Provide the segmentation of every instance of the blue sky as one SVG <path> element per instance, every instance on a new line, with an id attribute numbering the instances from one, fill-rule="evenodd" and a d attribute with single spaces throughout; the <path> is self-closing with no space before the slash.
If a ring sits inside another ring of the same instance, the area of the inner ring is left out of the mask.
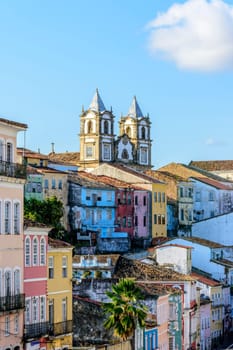
<path id="1" fill-rule="evenodd" d="M 51 143 L 54 142 L 56 152 L 79 151 L 79 116 L 83 106 L 87 109 L 97 88 L 107 109 L 112 107 L 115 117 L 115 133 L 118 134 L 118 120 L 121 114 L 126 115 L 135 94 L 143 114 L 149 113 L 151 119 L 153 144 L 152 161 L 155 169 L 171 162 L 187 163 L 192 160 L 233 159 L 233 7 L 231 1 L 190 0 L 186 1 L 152 0 L 143 1 L 123 0 L 69 0 L 65 1 L 57 0 L 8 0 L 0 2 L 0 115 L 5 118 L 29 124 L 26 136 L 26 148 L 46 154 L 51 151 Z M 18 140 L 18 146 L 23 146 L 23 135 Z"/>

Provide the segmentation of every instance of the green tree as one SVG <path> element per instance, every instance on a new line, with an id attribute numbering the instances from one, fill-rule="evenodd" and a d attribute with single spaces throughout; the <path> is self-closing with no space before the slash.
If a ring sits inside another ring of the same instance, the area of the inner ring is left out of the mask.
<path id="1" fill-rule="evenodd" d="M 42 201 L 40 201 L 34 198 L 28 199 L 30 200 L 25 199 L 24 204 L 24 218 L 40 223 L 42 223 L 52 228 L 50 232 L 50 237 L 57 238 L 61 239 L 65 237 L 65 231 L 60 222 L 61 218 L 63 214 L 63 205 L 61 201 L 60 201 L 55 197 L 48 198 Z"/>
<path id="2" fill-rule="evenodd" d="M 130 338 L 134 337 L 134 332 L 138 325 L 141 329 L 145 326 L 145 321 L 147 313 L 147 308 L 142 304 L 143 296 L 139 287 L 135 283 L 134 279 L 125 278 L 127 279 L 121 279 L 117 284 L 112 286 L 112 290 L 105 293 L 112 301 L 103 305 L 104 311 L 107 317 L 104 323 L 104 327 L 109 330 L 112 329 L 115 336 L 120 338 L 124 341 Z"/>

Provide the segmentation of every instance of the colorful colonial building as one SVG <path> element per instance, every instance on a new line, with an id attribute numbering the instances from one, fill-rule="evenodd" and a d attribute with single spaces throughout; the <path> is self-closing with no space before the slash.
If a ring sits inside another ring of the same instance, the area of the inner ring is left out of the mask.
<path id="1" fill-rule="evenodd" d="M 0 118 L 0 213 L 0 306 L 0 348 L 6 350 L 18 350 L 23 349 L 22 339 L 23 335 L 24 311 L 25 302 L 24 298 L 23 277 L 24 272 L 23 249 L 23 213 L 24 191 L 24 186 L 26 178 L 26 167 L 16 163 L 16 145 L 18 132 L 22 131 L 26 131 L 28 125 Z"/>

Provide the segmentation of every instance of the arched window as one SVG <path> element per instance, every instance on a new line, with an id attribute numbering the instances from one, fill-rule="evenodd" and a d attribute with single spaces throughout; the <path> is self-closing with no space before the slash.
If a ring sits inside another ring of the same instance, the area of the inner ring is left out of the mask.
<path id="1" fill-rule="evenodd" d="M 20 294 L 20 270 L 18 269 L 17 268 L 14 272 L 14 295 Z"/>
<path id="2" fill-rule="evenodd" d="M 14 203 L 14 234 L 19 234 L 20 232 L 20 203 Z"/>
<path id="3" fill-rule="evenodd" d="M 5 234 L 10 234 L 11 232 L 11 222 L 10 218 L 11 214 L 11 204 L 8 200 L 6 203 L 5 201 Z"/>
<path id="4" fill-rule="evenodd" d="M 142 127 L 141 130 L 141 138 L 144 139 L 146 138 L 146 132 L 145 127 Z"/>
<path id="5" fill-rule="evenodd" d="M 35 265 L 33 266 L 38 265 L 38 241 L 36 237 L 34 237 L 33 240 L 33 265 Z"/>
<path id="6" fill-rule="evenodd" d="M 92 133 L 92 121 L 88 121 L 87 126 L 87 133 Z"/>
<path id="7" fill-rule="evenodd" d="M 30 266 L 31 258 L 31 249 L 30 238 L 28 237 L 26 237 L 25 242 L 25 266 Z"/>
<path id="8" fill-rule="evenodd" d="M 109 124 L 107 120 L 105 120 L 104 123 L 104 134 L 108 134 L 109 132 Z"/>
<path id="9" fill-rule="evenodd" d="M 5 296 L 10 296 L 11 294 L 11 272 L 12 271 L 8 270 L 6 272 L 5 270 L 4 278 L 5 294 Z"/>
<path id="10" fill-rule="evenodd" d="M 122 151 L 122 159 L 128 159 L 129 157 L 128 151 L 125 149 Z"/>
<path id="11" fill-rule="evenodd" d="M 131 137 L 131 128 L 129 127 L 126 128 L 126 134 L 129 136 L 127 137 Z"/>
<path id="12" fill-rule="evenodd" d="M 46 261 L 46 246 L 45 239 L 42 237 L 40 241 L 40 265 L 45 265 Z"/>

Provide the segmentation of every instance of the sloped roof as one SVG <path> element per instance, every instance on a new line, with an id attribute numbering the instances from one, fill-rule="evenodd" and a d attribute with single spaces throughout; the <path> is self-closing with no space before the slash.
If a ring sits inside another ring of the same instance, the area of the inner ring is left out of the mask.
<path id="1" fill-rule="evenodd" d="M 196 280 L 204 284 L 211 286 L 217 286 L 221 285 L 221 282 L 218 281 L 211 278 L 205 276 L 201 274 L 199 274 L 196 272 L 192 272 L 190 275 Z"/>
<path id="2" fill-rule="evenodd" d="M 226 246 L 222 244 L 220 244 L 220 243 L 205 239 L 204 238 L 196 237 L 192 236 L 194 237 L 182 237 L 182 239 L 195 243 L 206 246 L 210 248 L 221 248 Z"/>
<path id="3" fill-rule="evenodd" d="M 102 112 L 106 111 L 106 109 L 102 100 L 99 94 L 99 92 L 97 88 L 91 103 L 89 107 L 89 109 L 97 112 Z"/>
<path id="4" fill-rule="evenodd" d="M 48 158 L 48 156 L 43 154 L 42 153 L 33 151 L 25 148 L 19 147 L 17 149 L 17 153 L 20 157 L 21 156 L 28 158 L 42 159 L 47 160 Z"/>
<path id="5" fill-rule="evenodd" d="M 128 116 L 135 118 L 143 118 L 143 114 L 141 110 L 137 101 L 136 96 L 134 96 L 128 112 Z"/>
<path id="6" fill-rule="evenodd" d="M 190 161 L 189 165 L 194 166 L 200 168 L 204 170 L 211 171 L 232 170 L 233 170 L 233 160 L 214 160 L 210 161 Z"/>
<path id="7" fill-rule="evenodd" d="M 139 281 L 194 281 L 189 275 L 182 274 L 174 271 L 174 270 L 155 265 L 147 264 L 137 260 L 133 260 L 120 256 L 116 265 L 115 272 L 115 276 L 121 278 L 132 277 Z"/>
<path id="8" fill-rule="evenodd" d="M 0 117 L 0 123 L 1 123 L 9 125 L 14 126 L 21 129 L 27 129 L 28 127 L 28 125 L 26 124 L 14 121 L 11 121 L 11 120 Z"/>
<path id="9" fill-rule="evenodd" d="M 222 183 L 213 179 L 205 177 L 195 177 L 193 176 L 192 178 L 197 180 L 208 185 L 215 187 L 216 189 L 225 190 L 233 190 L 233 188 Z"/>
<path id="10" fill-rule="evenodd" d="M 48 154 L 48 157 L 49 161 L 56 162 L 62 164 L 66 164 L 77 165 L 80 159 L 80 153 L 78 152 L 70 152 L 58 153 L 52 152 Z"/>
<path id="11" fill-rule="evenodd" d="M 54 239 L 50 237 L 48 237 L 48 243 L 50 247 L 55 248 L 73 248 L 73 246 L 69 243 L 58 239 Z"/>
<path id="12" fill-rule="evenodd" d="M 92 179 L 89 175 L 88 177 L 88 173 L 83 171 L 84 172 L 79 172 L 76 174 L 69 174 L 68 180 L 81 186 L 86 188 L 105 189 L 109 189 L 113 190 L 113 186 L 109 185 L 111 184 L 106 184 L 102 182 L 98 182 L 100 181 L 94 177 Z"/>

